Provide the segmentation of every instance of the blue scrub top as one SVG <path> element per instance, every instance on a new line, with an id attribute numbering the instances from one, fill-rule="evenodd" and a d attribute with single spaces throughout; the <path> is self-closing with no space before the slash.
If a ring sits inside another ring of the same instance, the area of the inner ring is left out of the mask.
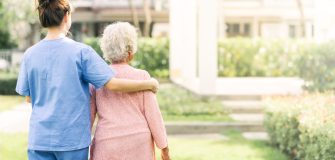
<path id="1" fill-rule="evenodd" d="M 76 42 L 68 38 L 61 38 L 54 40 L 43 40 L 31 47 L 25 52 L 20 71 L 16 88 L 17 93 L 24 96 L 30 96 L 32 103 L 32 112 L 30 121 L 29 132 L 28 149 L 32 150 L 51 151 L 67 151 L 81 149 L 89 146 L 91 141 L 90 132 L 90 104 L 89 83 L 93 84 L 96 88 L 101 88 L 114 76 L 114 72 L 96 52 L 90 47 L 81 43 Z"/>

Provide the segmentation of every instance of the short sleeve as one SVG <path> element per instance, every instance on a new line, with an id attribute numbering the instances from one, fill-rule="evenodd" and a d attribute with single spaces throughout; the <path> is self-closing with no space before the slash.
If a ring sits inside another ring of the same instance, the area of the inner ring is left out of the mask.
<path id="1" fill-rule="evenodd" d="M 24 57 L 23 60 L 21 63 L 19 74 L 17 81 L 16 90 L 17 93 L 23 96 L 30 96 L 30 92 L 29 83 L 28 74 L 26 66 L 26 61 Z"/>
<path id="2" fill-rule="evenodd" d="M 83 74 L 83 78 L 85 81 L 94 85 L 96 89 L 98 89 L 104 86 L 109 80 L 113 78 L 115 74 L 114 72 L 107 64 L 92 48 L 89 47 L 82 50 L 82 60 Z"/>

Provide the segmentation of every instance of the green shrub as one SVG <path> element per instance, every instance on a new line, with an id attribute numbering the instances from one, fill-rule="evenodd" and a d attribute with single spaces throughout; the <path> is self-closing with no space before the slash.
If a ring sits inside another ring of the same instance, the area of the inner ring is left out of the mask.
<path id="1" fill-rule="evenodd" d="M 298 71 L 295 65 L 295 60 L 300 57 L 301 49 L 306 45 L 302 42 L 290 40 L 271 40 L 257 39 L 235 38 L 219 41 L 218 48 L 219 72 L 219 76 L 226 77 L 272 77 L 285 76 L 287 77 L 298 76 Z"/>
<path id="2" fill-rule="evenodd" d="M 132 65 L 137 68 L 147 70 L 150 74 L 152 76 L 158 78 L 168 78 L 169 76 L 169 43 L 168 39 L 164 38 L 158 38 L 154 39 L 150 38 L 140 38 L 138 42 L 138 50 L 134 58 L 131 62 L 131 66 Z M 83 42 L 89 45 L 94 49 L 95 49 L 100 56 L 104 55 L 103 54 L 100 48 L 99 43 L 99 39 L 97 38 L 86 38 Z"/>
<path id="3" fill-rule="evenodd" d="M 335 116 L 334 102 L 330 102 L 331 96 L 317 95 L 309 96 L 303 98 L 281 98 L 268 101 L 265 120 L 264 124 L 269 134 L 272 143 L 284 152 L 296 159 L 307 160 L 331 160 L 335 158 L 335 121 L 334 114 Z"/>
<path id="4" fill-rule="evenodd" d="M 85 38 L 83 42 L 84 43 L 90 46 L 102 57 L 103 57 L 103 54 L 100 47 L 100 42 L 98 38 Z"/>
<path id="5" fill-rule="evenodd" d="M 318 91 L 335 90 L 335 42 L 330 42 L 326 43 L 317 45 L 315 44 L 305 50 L 304 54 L 296 61 L 296 65 L 299 71 L 299 76 L 306 81 L 306 88 L 312 91 Z"/>
<path id="6" fill-rule="evenodd" d="M 17 95 L 16 91 L 15 91 L 17 79 L 17 75 L 16 74 L 6 73 L 0 73 L 0 95 Z"/>
<path id="7" fill-rule="evenodd" d="M 218 74 L 222 77 L 300 77 L 306 81 L 305 87 L 309 90 L 314 91 L 326 91 L 335 89 L 335 43 L 331 42 L 320 44 L 303 40 L 272 40 L 258 39 L 236 38 L 232 38 L 219 41 L 218 46 Z M 158 39 L 140 38 L 138 45 L 138 52 L 131 64 L 138 68 L 147 70 L 152 76 L 160 78 L 169 78 L 169 40 L 164 38 Z M 91 45 L 101 56 L 102 54 L 97 38 L 88 38 L 84 42 Z"/>
<path id="8" fill-rule="evenodd" d="M 132 60 L 132 65 L 136 67 L 137 68 L 143 69 L 148 71 L 152 76 L 160 78 L 168 78 L 169 76 L 169 43 L 168 39 L 164 38 L 151 39 L 149 38 L 140 38 L 138 44 L 138 53 L 135 54 L 135 57 L 133 61 Z"/>
<path id="9" fill-rule="evenodd" d="M 0 30 L 0 49 L 11 49 L 17 46 L 15 42 L 11 40 L 11 38 L 9 32 L 5 30 L 1 29 Z"/>
<path id="10" fill-rule="evenodd" d="M 228 113 L 227 109 L 224 108 L 219 100 L 215 98 L 203 98 L 192 93 L 191 92 L 171 84 L 165 84 L 160 87 L 161 88 L 157 95 L 158 100 L 162 113 L 165 118 L 172 117 L 196 117 L 198 118 L 193 120 L 201 120 L 205 119 L 216 120 L 224 121 L 229 119 L 227 115 Z"/>
<path id="11" fill-rule="evenodd" d="M 320 44 L 303 40 L 274 40 L 258 39 L 236 38 L 221 40 L 218 45 L 218 74 L 222 77 L 300 77 L 306 81 L 305 88 L 311 91 L 320 91 L 335 90 L 335 42 L 329 42 Z"/>

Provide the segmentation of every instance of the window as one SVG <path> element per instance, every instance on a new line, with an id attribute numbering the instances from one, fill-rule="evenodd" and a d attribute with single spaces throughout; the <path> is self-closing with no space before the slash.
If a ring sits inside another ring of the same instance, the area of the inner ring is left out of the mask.
<path id="1" fill-rule="evenodd" d="M 244 36 L 248 37 L 249 36 L 251 35 L 251 25 L 246 23 L 245 25 L 244 23 L 244 33 L 243 31 Z"/>
<path id="2" fill-rule="evenodd" d="M 297 38 L 297 29 L 296 25 L 289 25 L 289 37 L 292 38 Z"/>
<path id="3" fill-rule="evenodd" d="M 228 37 L 237 37 L 235 36 L 250 37 L 251 35 L 251 24 L 249 23 L 228 23 L 226 24 L 227 28 L 226 32 Z"/>

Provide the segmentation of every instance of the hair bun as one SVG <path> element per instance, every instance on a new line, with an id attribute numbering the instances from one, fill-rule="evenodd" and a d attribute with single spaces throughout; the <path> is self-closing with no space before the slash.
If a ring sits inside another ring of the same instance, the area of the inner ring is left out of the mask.
<path id="1" fill-rule="evenodd" d="M 52 0 L 39 0 L 39 7 L 45 8 L 48 7 L 51 1 Z"/>

